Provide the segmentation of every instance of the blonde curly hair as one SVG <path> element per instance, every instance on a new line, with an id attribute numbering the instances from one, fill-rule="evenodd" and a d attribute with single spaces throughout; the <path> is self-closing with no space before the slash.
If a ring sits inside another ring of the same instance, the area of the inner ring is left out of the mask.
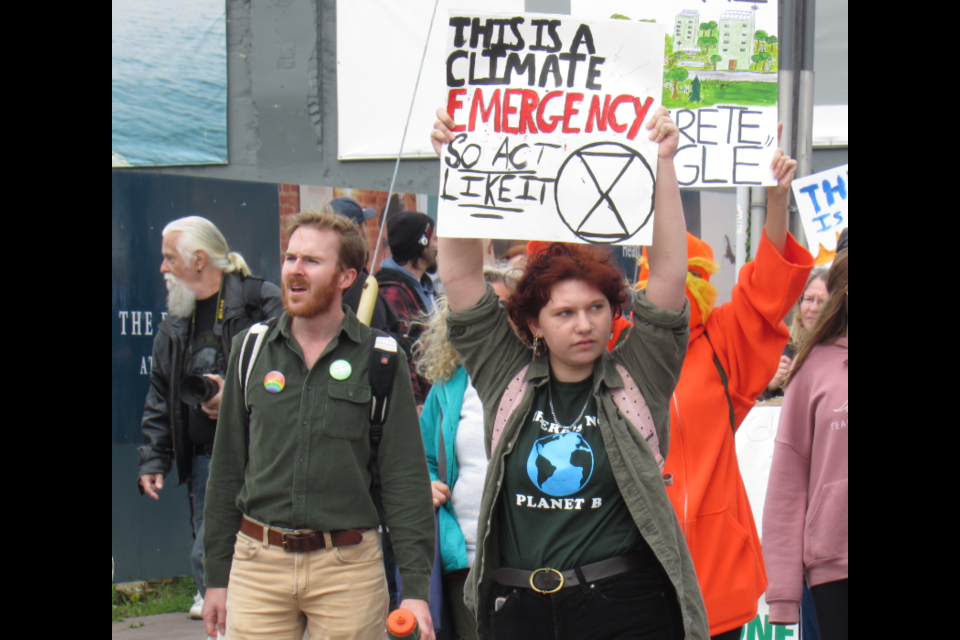
<path id="1" fill-rule="evenodd" d="M 447 340 L 447 317 L 450 312 L 446 298 L 440 298 L 437 303 L 437 313 L 425 323 L 426 327 L 413 348 L 417 371 L 432 384 L 438 384 L 449 380 L 462 364 L 456 351 Z M 488 284 L 503 283 L 511 293 L 515 290 L 516 283 L 522 273 L 504 264 L 494 267 L 484 266 L 484 279 Z"/>

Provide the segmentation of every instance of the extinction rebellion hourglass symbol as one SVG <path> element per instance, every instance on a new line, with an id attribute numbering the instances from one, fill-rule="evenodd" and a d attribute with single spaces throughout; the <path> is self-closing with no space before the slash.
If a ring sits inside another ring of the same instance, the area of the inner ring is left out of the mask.
<path id="1" fill-rule="evenodd" d="M 647 224 L 653 211 L 655 179 L 648 163 L 637 151 L 619 143 L 601 142 L 584 146 L 569 156 L 560 168 L 555 185 L 555 200 L 562 220 L 579 238 L 592 243 L 614 243 L 628 239 Z"/>

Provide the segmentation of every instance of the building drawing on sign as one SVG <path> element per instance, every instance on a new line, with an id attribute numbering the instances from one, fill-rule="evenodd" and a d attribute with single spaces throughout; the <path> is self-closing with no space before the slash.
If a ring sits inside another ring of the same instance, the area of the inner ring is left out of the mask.
<path id="1" fill-rule="evenodd" d="M 697 10 L 683 10 L 675 17 L 674 42 L 674 51 L 698 51 L 697 42 L 700 26 L 700 12 Z"/>
<path id="2" fill-rule="evenodd" d="M 726 70 L 749 70 L 752 62 L 752 47 L 754 35 L 755 19 L 755 9 L 750 11 L 734 10 L 724 11 L 720 17 L 720 33 L 719 54 L 722 59 L 721 63 Z"/>

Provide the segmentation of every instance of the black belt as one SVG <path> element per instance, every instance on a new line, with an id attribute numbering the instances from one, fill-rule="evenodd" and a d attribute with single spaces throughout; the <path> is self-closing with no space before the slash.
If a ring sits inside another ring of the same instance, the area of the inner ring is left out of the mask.
<path id="1" fill-rule="evenodd" d="M 589 583 L 645 567 L 656 561 L 655 556 L 648 550 L 642 550 L 611 558 L 563 572 L 549 568 L 543 568 L 532 571 L 504 568 L 497 569 L 493 574 L 493 579 L 498 583 L 505 586 L 531 589 L 540 593 L 554 593 L 564 588 L 580 585 L 582 580 Z"/>

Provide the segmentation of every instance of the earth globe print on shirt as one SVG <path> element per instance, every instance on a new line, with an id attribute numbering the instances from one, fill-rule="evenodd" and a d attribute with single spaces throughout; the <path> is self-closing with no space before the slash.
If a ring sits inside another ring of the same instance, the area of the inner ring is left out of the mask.
<path id="1" fill-rule="evenodd" d="M 589 444 L 580 433 L 570 432 L 562 434 L 553 434 L 537 440 L 532 448 L 527 460 L 527 470 L 529 478 L 540 490 L 549 495 L 560 497 L 570 495 L 582 489 L 592 477 L 594 462 L 594 454 Z"/>

